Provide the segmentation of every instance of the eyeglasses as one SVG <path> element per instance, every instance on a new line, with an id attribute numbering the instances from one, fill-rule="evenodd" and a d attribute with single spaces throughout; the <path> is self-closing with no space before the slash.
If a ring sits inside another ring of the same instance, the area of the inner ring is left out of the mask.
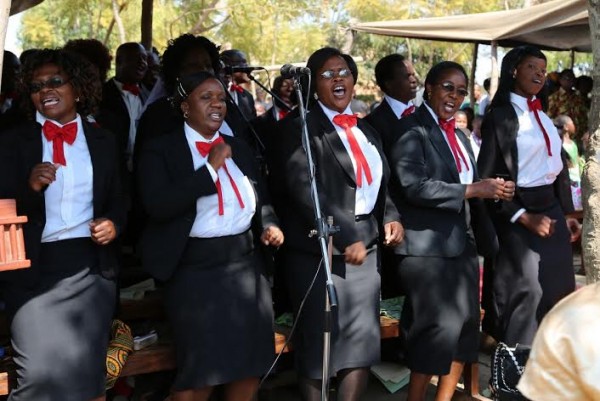
<path id="1" fill-rule="evenodd" d="M 351 73 L 349 69 L 340 69 L 339 71 L 327 70 L 321 73 L 320 76 L 324 79 L 328 79 L 326 80 L 332 79 L 335 77 L 339 77 L 343 78 L 347 77 L 351 75 Z"/>
<path id="2" fill-rule="evenodd" d="M 455 85 L 449 82 L 444 82 L 438 85 L 447 93 L 456 92 L 461 97 L 465 97 L 468 95 L 468 91 L 466 89 L 462 88 L 456 88 Z"/>
<path id="3" fill-rule="evenodd" d="M 29 85 L 29 91 L 31 95 L 38 92 L 44 88 L 55 89 L 60 87 L 68 83 L 69 81 L 68 79 L 64 79 L 60 76 L 56 76 L 42 82 L 31 82 Z"/>

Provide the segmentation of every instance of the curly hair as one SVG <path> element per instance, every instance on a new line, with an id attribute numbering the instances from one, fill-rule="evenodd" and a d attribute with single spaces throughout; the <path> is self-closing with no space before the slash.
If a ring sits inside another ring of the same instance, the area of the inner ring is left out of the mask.
<path id="1" fill-rule="evenodd" d="M 204 36 L 196 36 L 188 33 L 180 36 L 174 39 L 169 40 L 166 50 L 164 51 L 161 63 L 161 75 L 168 93 L 172 93 L 175 88 L 177 78 L 179 76 L 181 67 L 187 53 L 194 49 L 202 49 L 207 52 L 210 57 L 214 74 L 218 74 L 221 68 L 221 63 L 219 57 L 219 53 L 220 47 L 215 44 Z"/>
<path id="2" fill-rule="evenodd" d="M 70 80 L 69 82 L 80 101 L 76 103 L 78 113 L 82 116 L 93 115 L 101 99 L 102 89 L 97 68 L 92 65 L 88 60 L 77 53 L 66 51 L 62 49 L 43 49 L 38 51 L 30 57 L 28 57 L 22 68 L 22 73 L 21 88 L 24 110 L 26 110 L 30 117 L 33 117 L 35 109 L 29 92 L 29 88 L 36 70 L 48 64 L 56 65 Z"/>
<path id="3" fill-rule="evenodd" d="M 76 39 L 74 40 L 70 40 L 64 45 L 63 49 L 67 51 L 78 53 L 87 59 L 98 68 L 101 82 L 105 82 L 107 77 L 108 70 L 110 69 L 112 58 L 108 48 L 103 43 L 96 39 Z"/>

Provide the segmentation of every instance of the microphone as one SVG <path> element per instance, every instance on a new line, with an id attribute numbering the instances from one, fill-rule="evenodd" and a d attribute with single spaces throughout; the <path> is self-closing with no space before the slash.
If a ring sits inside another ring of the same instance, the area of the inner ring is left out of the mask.
<path id="1" fill-rule="evenodd" d="M 299 75 L 305 74 L 310 75 L 311 72 L 309 68 L 303 67 L 297 67 L 293 65 L 289 64 L 286 64 L 282 66 L 280 70 L 280 74 L 285 78 L 290 78 Z"/>
<path id="2" fill-rule="evenodd" d="M 222 69 L 229 75 L 230 75 L 237 72 L 250 73 L 253 71 L 258 70 L 264 70 L 264 67 L 258 66 L 226 66 Z"/>

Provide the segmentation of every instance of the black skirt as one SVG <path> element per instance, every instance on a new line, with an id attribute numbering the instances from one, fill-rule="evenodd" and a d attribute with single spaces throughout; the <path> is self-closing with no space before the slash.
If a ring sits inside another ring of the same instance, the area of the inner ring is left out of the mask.
<path id="1" fill-rule="evenodd" d="M 222 384 L 251 377 L 258 377 L 266 373 L 274 357 L 274 338 L 271 293 L 259 252 L 255 252 L 252 235 L 249 231 L 240 235 L 203 239 L 189 239 L 181 262 L 174 275 L 167 283 L 166 305 L 168 317 L 173 329 L 178 371 L 174 387 L 177 391 L 195 389 Z"/>
<path id="2" fill-rule="evenodd" d="M 406 358 L 408 367 L 415 372 L 434 375 L 445 375 L 449 373 L 452 361 L 475 362 L 478 356 L 479 310 L 479 269 L 475 243 L 473 237 L 469 234 L 462 254 L 453 258 L 403 256 L 399 262 L 399 281 L 407 296 L 401 319 L 401 326 L 406 344 Z"/>

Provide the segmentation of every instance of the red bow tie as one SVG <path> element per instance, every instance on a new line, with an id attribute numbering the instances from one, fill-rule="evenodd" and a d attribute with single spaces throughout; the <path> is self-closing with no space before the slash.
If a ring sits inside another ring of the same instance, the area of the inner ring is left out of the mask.
<path id="1" fill-rule="evenodd" d="M 196 147 L 202 157 L 205 157 L 209 154 L 212 147 L 218 144 L 224 143 L 224 139 L 220 136 L 211 143 L 201 141 L 195 142 Z M 241 194 L 233 178 L 229 172 L 225 163 L 223 167 L 230 181 L 231 186 L 238 200 L 239 205 L 243 209 L 245 206 L 241 196 Z M 218 178 L 215 184 L 217 188 L 218 204 L 218 212 L 220 216 L 224 215 L 224 205 L 222 189 L 221 184 Z"/>
<path id="2" fill-rule="evenodd" d="M 244 92 L 244 88 L 242 86 L 235 84 L 231 84 L 230 89 L 230 91 L 234 91 L 238 93 L 242 93 Z"/>
<path id="3" fill-rule="evenodd" d="M 362 181 L 363 171 L 369 185 L 373 182 L 370 168 L 367 161 L 351 128 L 357 125 L 357 115 L 338 114 L 333 119 L 334 124 L 344 128 L 352 153 L 356 163 L 356 183 L 359 188 L 362 187 Z"/>
<path id="4" fill-rule="evenodd" d="M 125 83 L 122 85 L 122 89 L 125 91 L 127 91 L 136 96 L 139 96 L 140 94 L 140 89 L 138 85 L 137 84 Z"/>
<path id="5" fill-rule="evenodd" d="M 278 114 L 278 121 L 284 118 L 289 112 L 289 111 L 283 109 L 279 109 Z"/>
<path id="6" fill-rule="evenodd" d="M 61 127 L 53 123 L 49 120 L 46 120 L 42 128 L 44 135 L 48 141 L 52 141 L 53 147 L 53 162 L 65 166 L 67 165 L 64 153 L 64 141 L 71 146 L 76 138 L 77 130 L 77 122 L 72 122 Z"/>
<path id="7" fill-rule="evenodd" d="M 548 156 L 552 156 L 551 146 L 550 139 L 542 123 L 538 112 L 542 110 L 542 105 L 540 100 L 541 99 L 537 98 L 533 100 L 531 99 L 527 99 L 527 103 L 529 110 L 533 112 L 536 120 L 543 134 L 547 149 Z"/>
<path id="8" fill-rule="evenodd" d="M 408 107 L 402 112 L 401 117 L 405 117 L 411 115 L 415 110 L 415 106 L 413 105 L 411 105 Z"/>
<path id="9" fill-rule="evenodd" d="M 456 137 L 455 128 L 455 120 L 445 120 L 439 119 L 439 124 L 442 129 L 446 134 L 452 153 L 454 157 L 458 172 L 460 173 L 462 172 L 461 159 L 468 172 L 470 169 L 466 159 L 459 145 Z"/>

